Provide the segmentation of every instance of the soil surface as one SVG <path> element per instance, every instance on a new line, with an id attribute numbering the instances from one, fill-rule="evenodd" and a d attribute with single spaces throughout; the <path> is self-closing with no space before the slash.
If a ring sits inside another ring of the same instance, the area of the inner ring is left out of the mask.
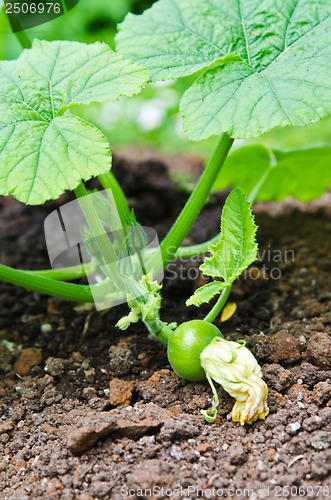
<path id="1" fill-rule="evenodd" d="M 331 227 L 330 206 L 304 206 L 289 202 L 280 205 L 258 204 L 255 208 L 261 257 L 233 287 L 229 300 L 237 305 L 236 313 L 224 323 L 216 322 L 227 339 L 245 339 L 260 363 L 269 389 L 269 415 L 266 420 L 243 426 L 232 422 L 230 414 L 234 401 L 219 388 L 220 405 L 216 422 L 212 425 L 205 422 L 199 410 L 211 408 L 212 396 L 207 383 L 190 383 L 176 376 L 169 366 L 165 347 L 150 337 L 139 323 L 122 332 L 113 326 L 128 311 L 124 304 L 102 314 L 92 308 L 34 293 L 3 283 L 0 290 L 0 499 L 34 499 L 89 500 L 97 498 L 249 498 L 253 499 L 299 497 L 326 499 L 331 497 L 331 352 L 330 233 Z M 114 171 L 123 186 L 140 222 L 155 228 L 162 238 L 185 201 L 186 195 L 174 186 L 162 162 L 151 161 L 129 164 L 123 159 L 115 159 Z M 43 233 L 43 221 L 47 214 L 71 198 L 67 194 L 58 202 L 50 202 L 42 207 L 26 207 L 12 199 L 0 200 L 1 263 L 18 268 L 33 269 L 49 267 Z M 164 281 L 162 318 L 179 322 L 202 317 L 208 309 L 185 308 L 185 300 L 205 279 L 198 273 L 199 259 L 171 262 Z M 221 207 L 227 193 L 212 196 L 185 243 L 202 242 L 217 233 Z"/>

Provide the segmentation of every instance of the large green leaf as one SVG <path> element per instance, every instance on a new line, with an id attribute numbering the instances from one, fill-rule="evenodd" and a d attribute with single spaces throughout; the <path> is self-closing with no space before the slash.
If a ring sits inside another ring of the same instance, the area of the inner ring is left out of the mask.
<path id="1" fill-rule="evenodd" d="M 127 60 L 112 51 L 106 44 L 98 43 L 88 45 L 75 42 L 58 41 L 50 42 L 35 40 L 32 49 L 23 51 L 20 57 L 15 61 L 0 61 L 0 194 L 5 195 L 11 193 L 20 201 L 31 204 L 39 204 L 50 198 L 56 198 L 66 189 L 74 189 L 80 181 L 108 171 L 111 164 L 111 157 L 106 139 L 97 128 L 75 116 L 62 114 L 72 106 L 98 101 L 116 100 L 122 95 L 131 95 L 139 91 L 148 78 L 147 71 L 137 64 Z"/>
<path id="2" fill-rule="evenodd" d="M 153 80 L 173 78 L 190 74 L 200 70 L 206 70 L 185 93 L 181 102 L 183 124 L 189 138 L 199 140 L 225 131 L 232 137 L 242 138 L 256 136 L 276 126 L 303 125 L 329 115 L 331 111 L 331 6 L 330 0 L 229 0 L 225 2 L 221 0 L 161 0 L 139 17 L 129 14 L 120 27 L 117 43 L 120 52 L 142 63 L 149 69 Z"/>
<path id="3" fill-rule="evenodd" d="M 250 205 L 241 189 L 236 189 L 230 193 L 227 199 L 222 212 L 221 227 L 221 236 L 218 242 L 209 246 L 212 257 L 206 257 L 204 263 L 199 267 L 205 275 L 222 278 L 224 281 L 224 286 L 230 285 L 256 258 L 257 254 L 257 245 L 255 238 L 257 227 L 254 222 L 254 218 L 250 209 Z"/>
<path id="4" fill-rule="evenodd" d="M 222 173 L 215 182 L 214 188 L 220 190 L 230 186 L 243 189 L 246 193 L 250 193 L 261 182 L 261 186 L 257 193 L 256 199 L 264 201 L 280 201 L 290 195 L 299 200 L 307 202 L 319 197 L 327 190 L 331 183 L 331 147 L 325 147 L 286 151 L 272 150 L 260 145 L 254 145 L 240 148 L 229 155 L 222 169 Z"/>

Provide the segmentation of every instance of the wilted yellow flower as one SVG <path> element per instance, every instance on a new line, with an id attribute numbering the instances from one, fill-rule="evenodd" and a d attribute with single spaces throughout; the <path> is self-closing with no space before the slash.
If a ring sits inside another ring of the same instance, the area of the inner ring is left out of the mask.
<path id="1" fill-rule="evenodd" d="M 269 412 L 267 404 L 267 399 L 268 391 L 266 383 L 262 379 L 262 374 L 261 369 L 252 353 L 245 347 L 243 343 L 228 341 L 220 337 L 215 337 L 212 341 L 202 352 L 200 356 L 201 365 L 207 374 L 224 388 L 236 401 L 232 411 L 232 417 L 234 421 L 238 421 L 243 425 L 246 423 L 250 424 L 259 419 L 264 419 Z"/>

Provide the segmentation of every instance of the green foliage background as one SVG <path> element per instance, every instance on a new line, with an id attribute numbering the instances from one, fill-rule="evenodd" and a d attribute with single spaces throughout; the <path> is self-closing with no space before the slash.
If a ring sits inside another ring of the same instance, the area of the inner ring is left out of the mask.
<path id="1" fill-rule="evenodd" d="M 197 143 L 188 141 L 182 129 L 178 106 L 182 93 L 194 82 L 194 77 L 190 76 L 179 80 L 150 84 L 138 95 L 130 99 L 120 98 L 117 103 L 94 104 L 87 107 L 82 106 L 73 111 L 78 115 L 94 123 L 108 138 L 113 150 L 123 149 L 130 145 L 138 145 L 158 148 L 166 152 L 195 152 L 208 156 L 212 151 L 217 140 L 216 136 Z M 154 0 L 80 0 L 79 4 L 65 15 L 41 26 L 25 31 L 30 39 L 36 38 L 48 40 L 60 39 L 87 42 L 104 41 L 114 48 L 114 39 L 117 24 L 123 20 L 127 12 L 141 13 L 152 4 Z M 331 146 L 331 118 L 327 118 L 305 127 L 295 127 L 277 128 L 256 139 L 234 141 L 234 150 L 242 145 L 259 144 L 276 149 L 302 148 L 322 146 Z M 1 9 L 0 14 L 0 59 L 14 59 L 21 53 L 21 47 L 15 36 L 11 31 L 7 17 Z"/>

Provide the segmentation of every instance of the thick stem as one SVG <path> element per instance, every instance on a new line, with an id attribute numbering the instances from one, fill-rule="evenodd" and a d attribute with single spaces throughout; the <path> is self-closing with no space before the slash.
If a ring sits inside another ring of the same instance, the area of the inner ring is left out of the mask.
<path id="1" fill-rule="evenodd" d="M 222 293 L 213 307 L 204 319 L 204 321 L 211 322 L 216 318 L 225 304 L 231 290 L 231 285 L 229 285 L 223 289 Z"/>
<path id="2" fill-rule="evenodd" d="M 58 297 L 79 302 L 95 302 L 89 286 L 78 285 L 59 281 L 39 276 L 35 276 L 23 271 L 14 269 L 0 264 L 0 279 L 36 292 Z"/>
<path id="3" fill-rule="evenodd" d="M 17 38 L 21 45 L 24 49 L 30 49 L 32 45 L 31 41 L 30 40 L 24 31 L 23 30 L 15 33 L 16 38 Z"/>
<path id="4" fill-rule="evenodd" d="M 104 189 L 111 189 L 116 205 L 117 210 L 119 215 L 122 226 L 125 228 L 127 224 L 126 217 L 129 217 L 130 211 L 126 198 L 117 180 L 111 171 L 106 174 L 99 175 L 98 179 Z"/>
<path id="5" fill-rule="evenodd" d="M 164 268 L 174 256 L 179 246 L 187 235 L 209 196 L 211 189 L 232 145 L 234 139 L 230 138 L 226 133 L 223 133 L 214 153 L 208 163 L 198 183 L 177 219 L 175 223 L 161 244 L 161 249 L 163 258 Z"/>
<path id="6" fill-rule="evenodd" d="M 157 321 L 143 321 L 145 326 L 150 333 L 162 343 L 166 345 L 168 345 L 169 339 L 173 331 L 167 324 L 159 319 L 155 320 Z"/>
<path id="7" fill-rule="evenodd" d="M 122 282 L 119 275 L 116 263 L 117 263 L 117 256 L 99 218 L 92 201 L 85 188 L 84 184 L 81 182 L 74 191 L 77 198 L 80 204 L 85 217 L 92 234 L 105 262 L 104 271 L 108 271 L 110 276 L 116 285 L 121 289 L 122 287 Z"/>
<path id="8" fill-rule="evenodd" d="M 81 265 L 71 266 L 64 268 L 53 269 L 39 270 L 24 270 L 25 273 L 35 276 L 39 276 L 56 280 L 65 281 L 69 281 L 79 279 L 89 275 L 93 273 L 97 266 L 96 262 L 93 260 L 83 266 Z"/>

